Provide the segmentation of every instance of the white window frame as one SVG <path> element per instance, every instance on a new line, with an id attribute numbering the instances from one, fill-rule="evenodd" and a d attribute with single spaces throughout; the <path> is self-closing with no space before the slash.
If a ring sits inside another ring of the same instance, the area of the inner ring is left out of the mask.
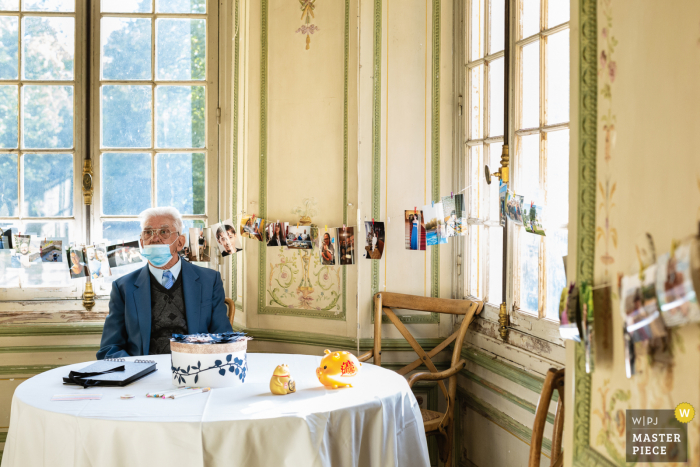
<path id="1" fill-rule="evenodd" d="M 456 144 L 461 183 L 471 180 L 468 175 L 475 172 L 479 175 L 480 185 L 478 189 L 464 185 L 466 196 L 480 196 L 478 202 L 485 206 L 491 202 L 484 178 L 484 166 L 491 159 L 486 148 L 487 144 L 503 142 L 503 137 L 493 137 L 489 135 L 489 104 L 488 63 L 503 56 L 503 51 L 489 54 L 490 40 L 489 26 L 490 0 L 465 0 L 461 7 L 462 23 L 456 42 L 462 50 L 459 55 L 462 61 L 459 68 L 464 69 L 464 74 L 456 73 L 455 77 L 460 80 L 459 87 L 464 103 L 464 109 L 458 116 L 460 144 Z M 547 27 L 548 0 L 540 0 L 540 27 L 537 33 L 521 39 L 520 18 L 522 14 L 522 0 L 505 0 L 511 2 L 510 14 L 509 99 L 510 171 L 511 177 L 509 189 L 518 192 L 518 168 L 520 161 L 520 137 L 531 134 L 540 134 L 540 169 L 545 171 L 539 178 L 546 181 L 546 135 L 550 132 L 569 128 L 569 122 L 546 126 L 546 37 L 570 28 L 570 21 L 551 28 Z M 546 277 L 545 244 L 541 238 L 539 253 L 538 305 L 539 309 L 537 314 L 519 309 L 519 259 L 518 242 L 521 229 L 509 222 L 507 237 L 507 263 L 503 272 L 506 276 L 506 304 L 512 328 L 563 346 L 559 333 L 559 322 L 546 317 Z M 462 245 L 456 249 L 457 264 L 463 264 L 456 292 L 469 299 L 486 299 L 481 317 L 493 321 L 498 322 L 501 297 L 488 297 L 488 238 L 480 243 L 476 252 L 471 249 L 468 235 Z M 539 40 L 540 52 L 540 104 L 539 127 L 520 129 L 522 110 L 520 47 Z M 471 69 L 484 63 L 483 86 L 482 90 L 484 106 L 482 139 L 471 139 Z M 485 2 L 483 33 L 483 58 L 471 60 L 471 6 L 473 1 Z M 469 287 L 473 255 L 479 255 L 481 297 L 470 296 Z M 483 143 L 481 167 L 472 167 L 469 148 Z M 473 225 L 495 224 L 471 217 L 468 222 Z M 488 164 L 493 173 L 499 167 Z M 498 179 L 493 178 L 492 183 L 499 184 Z M 568 224 L 557 227 L 568 228 Z"/>
<path id="2" fill-rule="evenodd" d="M 17 16 L 19 21 L 18 36 L 18 66 L 21 66 L 22 56 L 22 17 L 74 17 L 75 30 L 74 71 L 73 80 L 30 80 L 22 79 L 20 67 L 18 80 L 0 80 L 0 85 L 19 85 L 18 149 L 0 149 L 1 154 L 18 154 L 18 216 L 0 218 L 0 222 L 73 222 L 72 232 L 75 242 L 84 241 L 85 221 L 82 191 L 82 167 L 85 154 L 84 126 L 85 114 L 85 75 L 86 59 L 85 48 L 79 45 L 85 43 L 85 2 L 75 0 L 75 12 L 20 11 L 1 11 L 2 16 Z M 21 144 L 22 136 L 22 88 L 26 85 L 73 85 L 73 147 L 64 149 L 23 149 Z M 65 154 L 73 153 L 73 215 L 65 217 L 31 217 L 22 215 L 23 191 L 23 182 L 20 169 L 23 154 Z M 22 287 L 0 288 L 1 301 L 66 298 L 71 299 L 79 298 L 82 294 L 84 281 L 73 281 L 69 287 Z"/>
<path id="3" fill-rule="evenodd" d="M 121 219 L 136 220 L 136 216 L 101 216 L 100 145 L 100 53 L 101 49 L 100 26 L 100 0 L 92 1 L 92 11 L 87 11 L 86 3 L 76 0 L 76 13 L 28 12 L 31 16 L 75 16 L 74 80 L 55 83 L 74 85 L 74 149 L 44 150 L 0 149 L 0 153 L 74 153 L 74 207 L 73 216 L 69 218 L 30 218 L 37 222 L 74 220 L 71 242 L 82 243 L 86 241 L 87 224 L 82 189 L 82 176 L 86 150 L 86 134 L 90 131 L 90 149 L 93 173 L 93 204 L 89 207 L 90 219 L 91 243 L 100 242 L 102 219 Z M 155 0 L 153 0 L 153 13 L 109 13 L 104 16 L 152 17 L 152 43 L 155 47 L 155 17 L 184 18 L 198 17 L 207 19 L 206 54 L 206 79 L 201 81 L 176 82 L 182 85 L 206 85 L 205 111 L 207 120 L 206 124 L 205 147 L 186 151 L 174 149 L 132 149 L 120 151 L 152 153 L 153 161 L 156 153 L 201 152 L 206 153 L 205 172 L 205 211 L 203 215 L 183 215 L 184 220 L 197 219 L 209 224 L 230 217 L 229 193 L 224 187 L 228 165 L 219 150 L 230 146 L 230 138 L 225 138 L 222 146 L 219 141 L 227 132 L 220 132 L 220 124 L 231 125 L 232 118 L 221 118 L 220 96 L 231 96 L 232 84 L 220 78 L 229 75 L 232 62 L 232 40 L 235 33 L 228 23 L 232 20 L 231 7 L 219 4 L 218 0 L 207 0 L 206 14 L 155 14 Z M 86 280 L 71 280 L 71 287 L 26 287 L 0 288 L 0 302 L 12 302 L 22 300 L 81 300 Z M 107 299 L 111 289 L 111 283 L 93 281 L 96 298 Z M 90 109 L 86 111 L 86 70 L 90 65 Z M 152 164 L 152 203 L 155 204 L 155 164 Z M 227 263 L 218 258 L 209 266 L 221 270 Z M 86 37 L 87 15 L 91 15 L 91 37 Z M 19 217 L 7 217 L 0 221 L 19 222 Z M 2 11 L 2 15 L 19 16 L 20 12 Z M 91 130 L 86 127 L 86 114 L 89 110 Z M 0 81 L 0 84 L 19 84 L 21 78 L 15 81 Z M 152 131 L 155 136 L 155 113 L 152 113 Z M 90 57 L 87 57 L 87 43 L 90 39 Z M 121 152 L 106 147 L 103 152 Z M 28 84 L 47 84 L 44 80 Z M 153 65 L 155 70 L 155 57 L 151 56 Z M 140 80 L 128 84 L 142 84 Z M 18 37 L 21 42 L 21 24 Z M 155 108 L 155 91 L 152 104 Z M 117 84 L 122 82 L 113 81 L 108 84 Z M 151 143 L 155 145 L 154 135 Z"/>
<path id="4" fill-rule="evenodd" d="M 91 94 L 92 112 L 91 152 L 93 156 L 94 192 L 91 213 L 92 223 L 91 227 L 93 244 L 101 239 L 102 222 L 111 220 L 124 221 L 138 221 L 138 215 L 129 216 L 121 215 L 106 215 L 102 214 L 101 159 L 102 153 L 151 153 L 151 206 L 156 206 L 157 183 L 156 170 L 156 156 L 160 153 L 168 154 L 179 153 L 205 153 L 205 207 L 203 215 L 183 215 L 183 220 L 201 220 L 206 225 L 217 222 L 219 218 L 219 118 L 220 114 L 219 101 L 219 3 L 215 0 L 207 0 L 205 14 L 156 13 L 156 0 L 152 0 L 152 13 L 101 13 L 100 1 L 93 2 L 92 21 L 92 61 L 93 65 Z M 101 87 L 103 85 L 150 85 L 152 89 L 151 112 L 151 148 L 103 148 L 101 144 Z M 152 74 L 150 80 L 101 80 L 101 21 L 103 17 L 138 18 L 151 18 L 151 66 Z M 204 80 L 177 81 L 155 79 L 156 67 L 156 20 L 159 18 L 206 19 L 206 76 Z M 156 87 L 160 85 L 205 86 L 205 101 L 206 129 L 204 148 L 156 148 Z M 111 289 L 111 283 L 96 281 L 95 293 L 99 296 L 107 296 Z"/>

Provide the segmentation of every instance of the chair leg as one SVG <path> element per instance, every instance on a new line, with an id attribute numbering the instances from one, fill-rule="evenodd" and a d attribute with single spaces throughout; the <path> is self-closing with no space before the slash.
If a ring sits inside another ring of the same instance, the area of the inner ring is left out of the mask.
<path id="1" fill-rule="evenodd" d="M 438 456 L 444 467 L 452 467 L 451 463 L 452 461 L 453 439 L 453 427 L 451 422 L 445 429 L 446 434 L 437 434 L 438 448 Z"/>

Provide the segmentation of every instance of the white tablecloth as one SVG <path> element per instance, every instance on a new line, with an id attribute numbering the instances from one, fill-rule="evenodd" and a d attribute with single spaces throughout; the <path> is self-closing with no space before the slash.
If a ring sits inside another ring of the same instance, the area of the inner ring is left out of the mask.
<path id="1" fill-rule="evenodd" d="M 237 388 L 225 388 L 178 399 L 156 399 L 144 397 L 146 393 L 172 388 L 169 355 L 155 356 L 158 371 L 124 388 L 91 388 L 86 390 L 61 384 L 68 371 L 86 367 L 85 363 L 58 368 L 33 377 L 20 385 L 13 395 L 10 426 L 1 467 L 220 466 L 272 467 L 287 466 L 429 466 L 426 438 L 418 405 L 404 378 L 391 371 L 364 363 L 353 388 L 328 390 L 319 383 L 314 373 L 322 356 L 275 354 L 248 354 L 249 371 L 245 384 Z M 284 396 L 271 395 L 269 381 L 275 367 L 283 363 L 288 364 L 298 392 Z M 53 394 L 102 393 L 102 400 L 76 401 L 50 401 Z M 136 398 L 123 400 L 119 395 L 134 393 Z"/>

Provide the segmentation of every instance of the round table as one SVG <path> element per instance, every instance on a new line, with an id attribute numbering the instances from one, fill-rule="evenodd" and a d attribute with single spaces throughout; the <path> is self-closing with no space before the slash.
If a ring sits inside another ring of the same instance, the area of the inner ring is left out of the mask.
<path id="1" fill-rule="evenodd" d="M 61 384 L 68 371 L 84 368 L 87 363 L 65 366 L 38 375 L 19 385 L 13 396 L 10 425 L 1 467 L 29 467 L 190 466 L 275 466 L 429 466 L 426 438 L 418 404 L 405 379 L 394 372 L 364 363 L 353 388 L 330 390 L 321 385 L 314 374 L 322 356 L 250 353 L 248 357 L 249 372 L 245 384 L 236 388 L 223 388 L 178 399 L 148 399 L 144 394 L 173 388 L 169 355 L 149 356 L 157 362 L 157 371 L 126 387 L 97 387 L 86 389 Z M 288 363 L 297 392 L 284 396 L 271 395 L 269 382 L 276 365 Z M 53 395 L 70 393 L 102 393 L 101 400 L 51 401 Z M 123 394 L 135 394 L 134 399 L 120 399 Z"/>

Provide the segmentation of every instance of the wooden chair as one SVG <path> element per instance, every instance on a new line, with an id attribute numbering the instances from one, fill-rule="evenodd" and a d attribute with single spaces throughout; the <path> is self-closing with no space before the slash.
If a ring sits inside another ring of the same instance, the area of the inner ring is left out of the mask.
<path id="1" fill-rule="evenodd" d="M 227 316 L 232 326 L 234 324 L 234 320 L 236 309 L 234 300 L 229 298 L 225 298 L 225 303 L 227 307 Z"/>
<path id="2" fill-rule="evenodd" d="M 547 373 L 542 391 L 537 406 L 532 433 L 528 467 L 539 467 L 540 463 L 543 437 L 549 407 L 552 396 L 555 389 L 559 392 L 559 396 L 555 415 L 550 467 L 559 467 L 563 465 L 562 444 L 562 437 L 564 418 L 564 387 L 565 369 L 557 370 L 551 367 Z"/>
<path id="3" fill-rule="evenodd" d="M 424 364 L 431 371 L 415 373 L 408 378 L 409 388 L 419 381 L 437 381 L 447 402 L 447 409 L 445 413 L 421 409 L 426 435 L 437 435 L 440 460 L 447 466 L 450 466 L 453 440 L 454 412 L 457 384 L 457 373 L 465 366 L 466 361 L 460 358 L 463 341 L 468 327 L 476 315 L 480 313 L 484 303 L 477 301 L 443 299 L 384 292 L 376 294 L 374 298 L 375 313 L 373 349 L 358 357 L 362 363 L 373 357 L 375 365 L 381 366 L 381 332 L 382 314 L 384 313 L 416 352 L 419 358 L 397 371 L 404 376 Z M 458 330 L 429 352 L 425 352 L 391 308 L 415 310 L 465 316 Z M 439 372 L 431 360 L 435 356 L 454 341 L 454 348 L 449 369 Z M 445 387 L 444 380 L 449 379 L 449 388 Z"/>

